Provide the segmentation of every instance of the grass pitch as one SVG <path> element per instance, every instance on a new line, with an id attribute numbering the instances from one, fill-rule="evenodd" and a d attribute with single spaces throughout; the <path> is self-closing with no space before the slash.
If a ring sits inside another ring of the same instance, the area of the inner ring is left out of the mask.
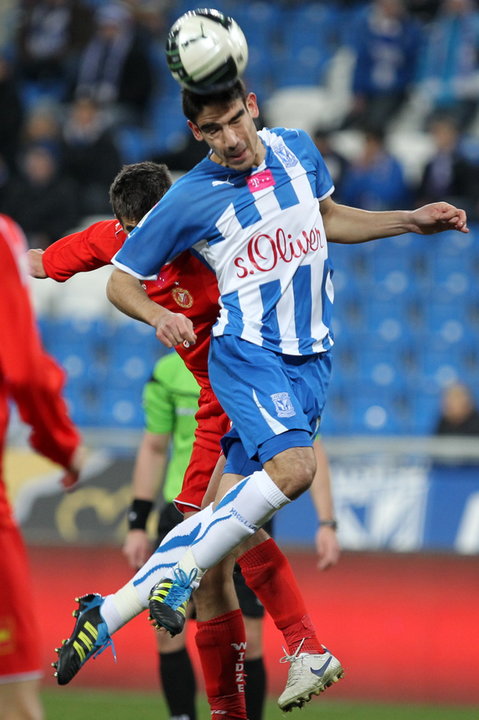
<path id="1" fill-rule="evenodd" d="M 168 720 L 168 715 L 163 698 L 160 693 L 116 691 L 101 691 L 86 689 L 74 690 L 62 688 L 47 689 L 42 692 L 46 720 L 133 720 Z M 284 715 L 277 707 L 275 699 L 271 698 L 267 703 L 264 720 L 466 720 L 477 720 L 479 716 L 479 707 L 438 706 L 420 705 L 401 705 L 325 701 L 321 698 L 315 698 L 302 710 L 296 710 Z M 199 720 L 209 720 L 210 716 L 206 701 L 200 696 L 198 703 Z"/>

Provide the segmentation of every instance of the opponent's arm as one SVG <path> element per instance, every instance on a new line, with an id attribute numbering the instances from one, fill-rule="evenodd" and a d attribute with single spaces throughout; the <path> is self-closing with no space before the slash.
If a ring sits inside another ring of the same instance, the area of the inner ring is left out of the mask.
<path id="1" fill-rule="evenodd" d="M 45 251 L 34 249 L 28 250 L 29 269 L 30 275 L 36 278 L 44 278 L 49 277 L 62 283 L 79 272 L 86 272 L 97 269 L 109 264 L 111 259 L 121 246 L 126 236 L 116 220 L 107 220 L 95 223 L 83 230 L 64 237 L 49 245 Z"/>
<path id="2" fill-rule="evenodd" d="M 338 204 L 329 197 L 319 203 L 328 241 L 345 244 L 366 242 L 384 237 L 389 237 L 411 232 L 424 235 L 437 233 L 447 230 L 456 230 L 465 233 L 469 232 L 465 211 L 445 202 L 441 202 L 429 204 L 415 210 L 368 211 Z"/>
<path id="3" fill-rule="evenodd" d="M 315 537 L 316 548 L 318 555 L 318 566 L 322 571 L 338 563 L 340 553 L 340 547 L 336 532 L 334 507 L 331 489 L 329 466 L 328 458 L 323 445 L 320 440 L 316 439 L 313 445 L 316 459 L 317 469 L 310 490 L 311 497 L 317 513 L 319 524 Z"/>
<path id="4" fill-rule="evenodd" d="M 23 272 L 22 257 L 14 255 L 15 237 L 19 245 L 24 243 L 19 227 L 8 221 L 7 230 L 11 237 L 0 235 L 0 262 L 2 269 L 2 306 L 9 309 L 0 324 L 0 365 L 8 393 L 16 403 L 22 420 L 31 427 L 30 444 L 36 451 L 65 468 L 66 474 L 62 480 L 64 487 L 71 488 L 76 484 L 85 456 L 79 432 L 70 417 L 66 403 L 62 395 L 65 377 L 64 371 L 51 356 L 46 353 L 42 346 Z"/>
<path id="5" fill-rule="evenodd" d="M 185 341 L 192 344 L 196 343 L 196 337 L 191 320 L 182 314 L 172 312 L 149 299 L 140 281 L 131 275 L 115 267 L 110 277 L 107 286 L 107 297 L 120 311 L 129 316 L 142 321 L 155 328 L 157 338 L 168 348 L 172 348 Z"/>

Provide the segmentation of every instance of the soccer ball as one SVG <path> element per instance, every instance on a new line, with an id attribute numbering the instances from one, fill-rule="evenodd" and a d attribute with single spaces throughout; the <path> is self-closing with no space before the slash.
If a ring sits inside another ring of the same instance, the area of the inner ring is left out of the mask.
<path id="1" fill-rule="evenodd" d="M 186 13 L 175 22 L 168 35 L 166 50 L 167 63 L 171 73 L 181 86 L 199 94 L 205 94 L 222 91 L 232 86 L 242 74 L 246 66 L 248 58 L 248 48 L 245 36 L 235 20 L 214 9 L 197 9 Z"/>

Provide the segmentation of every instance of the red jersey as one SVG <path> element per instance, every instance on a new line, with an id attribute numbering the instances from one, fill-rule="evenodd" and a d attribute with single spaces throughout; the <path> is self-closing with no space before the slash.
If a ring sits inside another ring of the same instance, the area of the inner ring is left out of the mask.
<path id="1" fill-rule="evenodd" d="M 164 267 L 155 281 L 144 281 L 143 286 L 151 299 L 160 305 L 175 313 L 182 313 L 192 321 L 197 338 L 196 344 L 186 348 L 179 344 L 175 349 L 202 387 L 209 387 L 207 364 L 211 328 L 219 313 L 218 298 L 219 294 L 215 275 L 202 261 L 188 251 L 182 253 Z M 62 238 L 48 247 L 42 256 L 44 268 L 48 276 L 57 281 L 63 282 L 79 272 L 93 270 L 110 263 L 111 259 L 124 243 L 126 235 L 117 220 L 107 220 L 95 223 L 86 229 Z"/>
<path id="2" fill-rule="evenodd" d="M 16 403 L 22 420 L 32 427 L 30 443 L 35 450 L 60 465 L 68 468 L 73 453 L 79 444 L 80 437 L 68 414 L 67 407 L 61 395 L 65 379 L 64 372 L 43 349 L 33 313 L 28 286 L 26 243 L 22 232 L 16 223 L 5 215 L 0 215 L 0 266 L 2 270 L 2 281 L 0 289 L 0 305 L 2 312 L 0 327 L 0 463 L 9 419 L 9 398 Z M 0 525 L 4 526 L 13 523 L 5 491 L 2 469 L 0 464 Z"/>

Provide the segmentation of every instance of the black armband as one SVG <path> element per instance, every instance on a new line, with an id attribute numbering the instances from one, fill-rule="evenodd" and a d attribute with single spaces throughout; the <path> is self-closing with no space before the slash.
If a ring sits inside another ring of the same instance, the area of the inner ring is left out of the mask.
<path id="1" fill-rule="evenodd" d="M 333 530 L 336 531 L 338 528 L 338 524 L 337 520 L 333 519 L 329 520 L 323 520 L 325 521 L 320 520 L 319 523 L 319 527 L 323 526 L 325 527 L 329 527 Z"/>
<path id="2" fill-rule="evenodd" d="M 153 507 L 153 501 L 138 499 L 133 499 L 132 503 L 129 509 L 127 518 L 128 520 L 128 525 L 130 530 L 136 529 L 145 530 L 148 518 Z"/>

